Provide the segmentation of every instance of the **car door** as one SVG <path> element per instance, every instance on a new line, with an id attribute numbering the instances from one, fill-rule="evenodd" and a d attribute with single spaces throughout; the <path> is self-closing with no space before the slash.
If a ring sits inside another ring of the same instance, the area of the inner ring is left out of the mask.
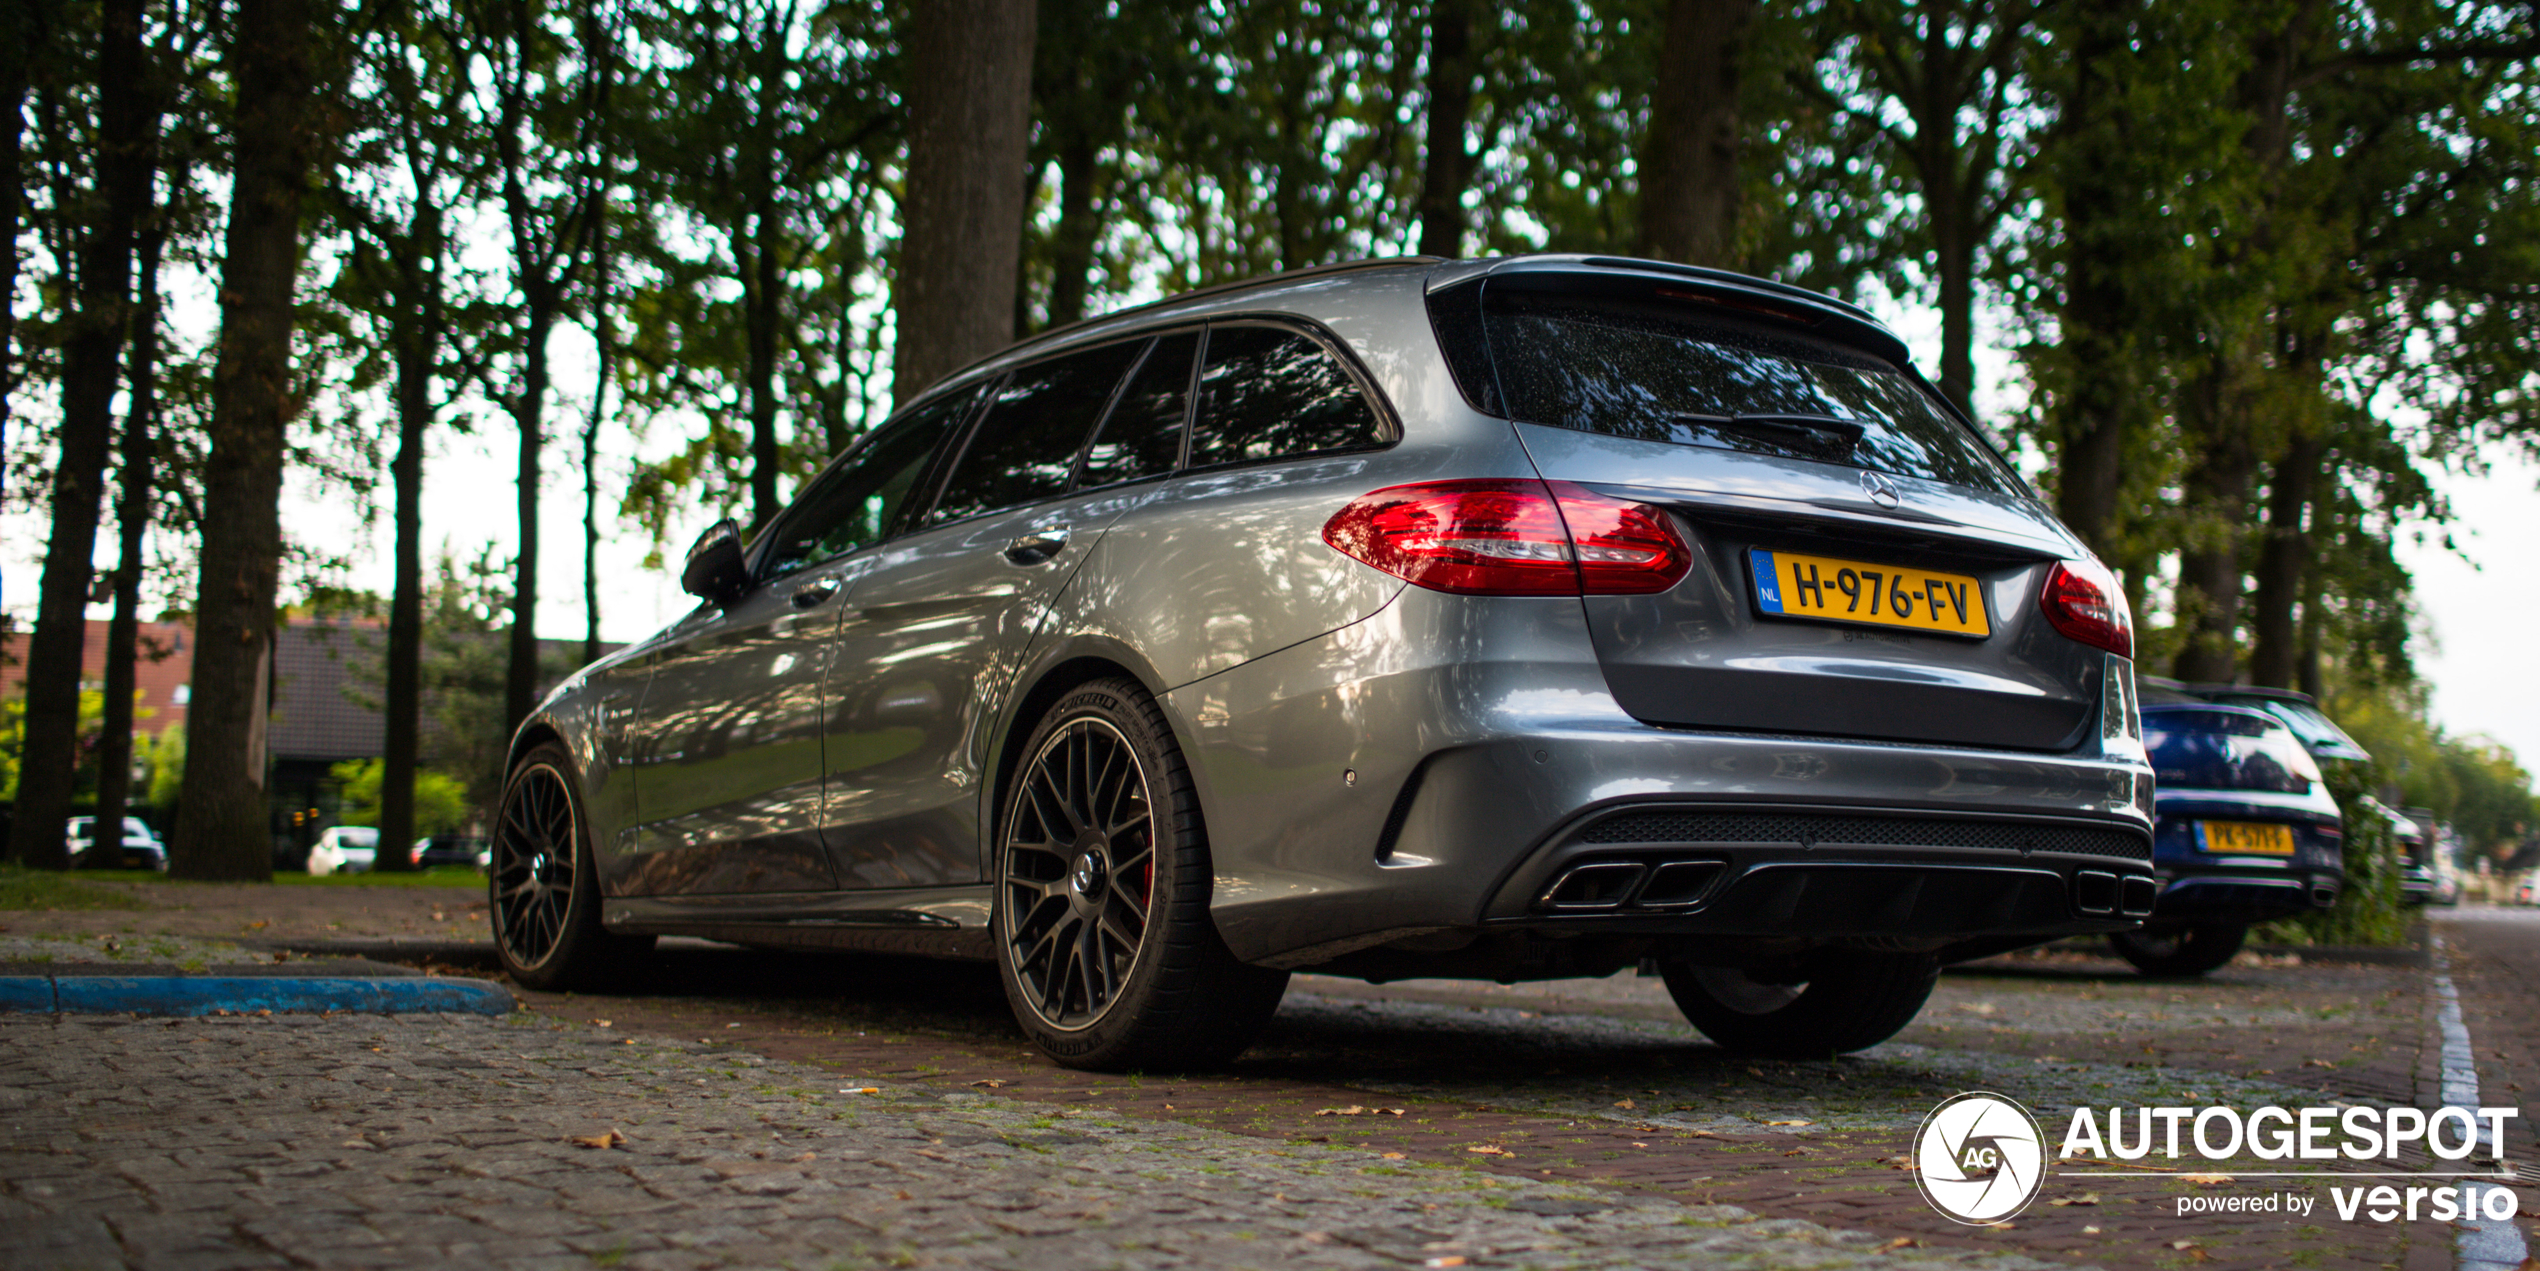
<path id="1" fill-rule="evenodd" d="M 1067 495 L 1086 440 L 1150 341 L 1140 337 L 1022 367 L 998 383 L 918 528 L 877 552 L 842 614 L 829 676 L 827 820 L 832 859 L 844 888 L 902 888 L 974 882 L 981 877 L 977 827 L 988 730 L 1051 597 L 1077 568 L 1120 505 L 1116 494 Z"/>
<path id="2" fill-rule="evenodd" d="M 972 396 L 956 395 L 924 404 L 885 425 L 813 482 L 751 549 L 753 585 L 728 606 L 703 605 L 662 637 L 633 737 L 637 829 L 632 857 L 620 877 L 626 894 L 786 892 L 831 889 L 838 884 L 823 837 L 823 681 L 843 600 L 872 558 L 860 553 L 888 536 L 939 450 L 968 414 Z"/>

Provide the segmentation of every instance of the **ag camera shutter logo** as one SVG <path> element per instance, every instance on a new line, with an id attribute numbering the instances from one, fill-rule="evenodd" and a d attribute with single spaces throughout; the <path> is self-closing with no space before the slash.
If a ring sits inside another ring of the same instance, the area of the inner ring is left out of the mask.
<path id="1" fill-rule="evenodd" d="M 1967 1225 L 1989 1225 L 2014 1217 L 2033 1201 L 2043 1184 L 2045 1159 L 2043 1135 L 2034 1117 L 2020 1103 L 1990 1092 L 1964 1092 L 1945 1101 L 1926 1116 L 1914 1139 L 1915 1180 L 1924 1198 L 1943 1216 Z"/>

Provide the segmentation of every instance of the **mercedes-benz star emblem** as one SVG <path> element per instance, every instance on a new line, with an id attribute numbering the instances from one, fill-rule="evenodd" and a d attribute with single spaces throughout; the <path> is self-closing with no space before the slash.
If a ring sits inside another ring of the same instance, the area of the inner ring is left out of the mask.
<path id="1" fill-rule="evenodd" d="M 1863 470 L 1859 477 L 1862 488 L 1871 501 L 1883 509 L 1894 509 L 1901 501 L 1901 493 L 1894 483 L 1882 474 Z"/>
<path id="2" fill-rule="evenodd" d="M 1945 1217 L 1967 1225 L 1990 1225 L 2016 1216 L 2036 1197 L 2044 1177 L 2044 1136 L 2032 1115 L 2013 1099 L 1986 1092 L 1966 1092 L 1945 1101 L 1926 1117 L 1915 1137 L 1915 1179 L 1926 1200 Z"/>

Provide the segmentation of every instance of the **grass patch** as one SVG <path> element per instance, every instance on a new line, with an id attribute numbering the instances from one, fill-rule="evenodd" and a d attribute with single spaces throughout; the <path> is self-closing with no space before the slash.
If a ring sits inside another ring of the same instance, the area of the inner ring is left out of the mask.
<path id="1" fill-rule="evenodd" d="M 140 910 L 149 906 L 122 892 L 98 885 L 90 879 L 121 879 L 156 876 L 147 871 L 80 871 L 77 875 L 47 870 L 31 870 L 18 863 L 0 864 L 0 910 Z"/>

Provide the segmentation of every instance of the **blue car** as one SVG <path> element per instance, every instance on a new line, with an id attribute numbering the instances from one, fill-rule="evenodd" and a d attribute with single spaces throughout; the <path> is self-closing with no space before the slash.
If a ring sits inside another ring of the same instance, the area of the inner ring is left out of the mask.
<path id="1" fill-rule="evenodd" d="M 2143 689 L 2144 738 L 2156 775 L 2155 872 L 2162 886 L 2154 913 L 2141 930 L 2109 937 L 2121 956 L 2148 975 L 2199 975 L 2225 964 L 2241 948 L 2251 925 L 2332 906 L 2344 883 L 2342 817 L 2310 753 L 2276 714 L 2254 707 L 2219 703 L 2149 684 Z"/>

